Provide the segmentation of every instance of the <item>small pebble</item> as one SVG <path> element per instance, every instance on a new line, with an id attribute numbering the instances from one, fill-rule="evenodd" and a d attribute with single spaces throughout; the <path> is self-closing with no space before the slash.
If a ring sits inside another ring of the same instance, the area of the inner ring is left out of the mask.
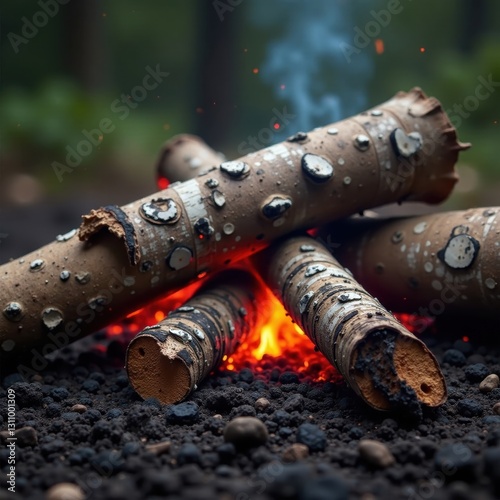
<path id="1" fill-rule="evenodd" d="M 67 398 L 69 395 L 69 391 L 64 387 L 57 387 L 53 389 L 52 389 L 50 393 L 50 396 L 56 401 L 60 401 Z"/>
<path id="2" fill-rule="evenodd" d="M 481 404 L 477 401 L 473 399 L 462 399 L 457 404 L 457 409 L 458 413 L 462 416 L 467 417 L 481 416 L 483 413 L 483 408 Z"/>
<path id="3" fill-rule="evenodd" d="M 189 401 L 187 402 L 181 403 L 169 406 L 166 413 L 166 417 L 167 423 L 172 424 L 191 424 L 197 421 L 199 417 L 199 409 L 198 405 L 194 402 Z"/>
<path id="4" fill-rule="evenodd" d="M 265 398 L 262 397 L 262 398 L 257 399 L 254 406 L 257 411 L 265 411 L 269 408 L 270 404 L 269 400 Z"/>
<path id="5" fill-rule="evenodd" d="M 46 500 L 85 500 L 85 495 L 82 489 L 78 486 L 72 483 L 60 483 L 51 487 L 46 493 Z"/>
<path id="6" fill-rule="evenodd" d="M 305 444 L 299 443 L 295 443 L 284 450 L 282 457 L 284 462 L 291 463 L 307 458 L 309 455 L 309 448 Z"/>
<path id="7" fill-rule="evenodd" d="M 237 447 L 255 447 L 265 443 L 268 438 L 268 431 L 264 423 L 260 420 L 254 417 L 243 416 L 245 417 L 238 417 L 230 421 L 225 427 L 223 432 L 225 441 L 233 443 Z"/>
<path id="8" fill-rule="evenodd" d="M 327 442 L 326 434 L 320 429 L 317 425 L 309 423 L 305 423 L 299 426 L 297 434 L 297 442 L 301 443 L 307 446 L 311 452 L 322 451 L 326 448 Z"/>
<path id="9" fill-rule="evenodd" d="M 462 351 L 455 349 L 448 349 L 443 356 L 443 363 L 447 363 L 452 366 L 460 367 L 466 365 L 466 357 Z"/>
<path id="10" fill-rule="evenodd" d="M 182 445 L 178 452 L 176 457 L 178 466 L 180 466 L 193 463 L 200 464 L 202 459 L 202 455 L 200 450 L 195 444 L 191 443 L 187 443 Z"/>
<path id="11" fill-rule="evenodd" d="M 87 407 L 85 405 L 81 404 L 74 404 L 70 409 L 71 412 L 82 413 L 86 412 L 87 411 Z"/>
<path id="12" fill-rule="evenodd" d="M 394 464 L 395 462 L 394 457 L 389 449 L 384 443 L 374 440 L 366 439 L 360 441 L 358 447 L 361 459 L 372 466 L 380 468 L 385 468 Z"/>
<path id="13" fill-rule="evenodd" d="M 293 372 L 287 371 L 280 375 L 279 380 L 282 384 L 286 384 L 299 383 L 299 378 L 297 374 Z"/>
<path id="14" fill-rule="evenodd" d="M 467 378 L 470 382 L 474 383 L 482 381 L 485 377 L 489 375 L 490 371 L 487 366 L 482 363 L 475 363 L 465 367 L 464 371 Z"/>
<path id="15" fill-rule="evenodd" d="M 157 443 L 149 444 L 145 446 L 146 451 L 148 451 L 158 456 L 168 452 L 170 450 L 171 446 L 171 442 L 169 441 L 164 441 Z"/>
<path id="16" fill-rule="evenodd" d="M 17 440 L 18 445 L 22 447 L 27 446 L 36 446 L 38 443 L 37 431 L 31 426 L 27 426 L 17 429 L 15 432 L 15 436 Z"/>
<path id="17" fill-rule="evenodd" d="M 283 406 L 283 410 L 290 412 L 295 411 L 302 411 L 302 410 L 304 406 L 304 399 L 302 395 L 300 394 L 293 394 L 284 402 Z"/>
<path id="18" fill-rule="evenodd" d="M 498 375 L 494 374 L 490 374 L 485 378 L 482 381 L 479 386 L 480 391 L 484 393 L 488 393 L 500 386 L 500 379 Z"/>
<path id="19" fill-rule="evenodd" d="M 89 378 L 84 381 L 81 387 L 84 390 L 90 393 L 94 393 L 95 394 L 100 389 L 100 385 L 98 381 Z"/>
<path id="20" fill-rule="evenodd" d="M 493 412 L 498 415 L 500 415 L 500 402 L 497 402 L 493 407 Z"/>

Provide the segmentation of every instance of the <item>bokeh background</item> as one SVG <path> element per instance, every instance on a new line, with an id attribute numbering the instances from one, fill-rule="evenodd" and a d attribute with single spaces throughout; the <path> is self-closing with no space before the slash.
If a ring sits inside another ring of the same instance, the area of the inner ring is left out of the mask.
<path id="1" fill-rule="evenodd" d="M 500 204 L 499 128 L 500 124 L 500 3 L 493 0 L 420 1 L 396 0 L 181 0 L 139 2 L 132 0 L 41 0 L 3 3 L 1 7 L 0 184 L 0 262 L 21 255 L 53 240 L 56 234 L 79 225 L 80 215 L 104 204 L 123 204 L 156 191 L 154 164 L 163 142 L 177 133 L 196 133 L 230 158 L 255 146 L 266 147 L 297 131 L 328 124 L 389 99 L 395 92 L 417 86 L 439 99 L 452 116 L 461 140 L 474 143 L 472 149 L 461 155 L 458 167 L 461 179 L 452 197 L 438 210 Z M 156 88 L 144 89 L 144 77 L 156 70 Z M 67 156 L 71 150 L 82 153 L 74 166 L 68 165 Z M 85 147 L 86 130 L 96 143 Z M 101 134 L 94 131 L 105 124 Z"/>

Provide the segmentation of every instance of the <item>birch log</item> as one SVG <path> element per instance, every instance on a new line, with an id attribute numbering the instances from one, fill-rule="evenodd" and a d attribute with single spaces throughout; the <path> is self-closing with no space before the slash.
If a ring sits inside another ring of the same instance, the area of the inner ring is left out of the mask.
<path id="1" fill-rule="evenodd" d="M 163 146 L 156 165 L 156 175 L 160 185 L 164 178 L 170 182 L 180 182 L 190 180 L 210 167 L 219 166 L 225 159 L 224 155 L 215 151 L 211 148 L 200 138 L 196 136 L 188 134 L 180 134 L 168 140 Z"/>
<path id="2" fill-rule="evenodd" d="M 322 244 L 309 237 L 290 237 L 273 245 L 258 256 L 263 277 L 275 294 L 282 302 L 292 318 L 303 330 L 323 355 L 335 366 L 355 392 L 372 407 L 379 410 L 400 409 L 420 415 L 421 406 L 436 407 L 446 401 L 446 387 L 443 375 L 435 358 L 425 345 L 405 328 L 342 267 Z"/>
<path id="3" fill-rule="evenodd" d="M 181 307 L 169 313 L 166 319 L 140 332 L 130 343 L 127 351 L 126 366 L 131 385 L 143 399 L 154 397 L 164 404 L 176 403 L 188 396 L 210 372 L 219 366 L 225 356 L 230 356 L 245 339 L 252 330 L 261 326 L 265 318 L 267 290 L 251 272 L 236 269 L 223 272 L 205 284 L 197 294 Z"/>
<path id="4" fill-rule="evenodd" d="M 93 211 L 84 217 L 81 227 L 58 237 L 56 241 L 24 257 L 0 266 L 3 282 L 0 291 L 0 349 L 2 363 L 13 362 L 21 356 L 32 360 L 122 317 L 167 292 L 177 290 L 201 274 L 221 269 L 264 248 L 272 241 L 296 229 L 313 227 L 378 205 L 396 201 L 415 200 L 436 203 L 447 197 L 457 179 L 454 168 L 459 152 L 469 146 L 457 141 L 456 132 L 436 99 L 427 97 L 419 88 L 406 93 L 401 92 L 381 106 L 334 125 L 295 135 L 284 142 L 221 165 L 209 172 L 122 207 L 111 205 Z"/>
<path id="5" fill-rule="evenodd" d="M 332 250 L 336 256 L 368 290 L 394 311 L 415 313 L 422 316 L 457 317 L 468 317 L 485 319 L 500 318 L 500 207 L 484 207 L 419 216 L 387 219 L 365 218 L 353 219 L 322 228 L 319 233 L 320 239 L 334 243 Z"/>

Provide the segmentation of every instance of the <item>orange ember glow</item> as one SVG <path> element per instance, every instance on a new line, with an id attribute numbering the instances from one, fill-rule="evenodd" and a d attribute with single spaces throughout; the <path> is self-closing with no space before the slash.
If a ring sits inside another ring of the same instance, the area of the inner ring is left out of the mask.
<path id="1" fill-rule="evenodd" d="M 238 371 L 244 368 L 250 368 L 256 376 L 265 377 L 273 368 L 278 368 L 279 372 L 292 371 L 301 374 L 303 381 L 337 381 L 341 377 L 322 354 L 316 351 L 314 345 L 297 324 L 293 322 L 280 302 L 268 290 L 268 299 L 262 304 L 264 319 L 262 327 L 252 332 L 233 354 L 224 355 L 221 370 Z M 128 343 L 136 334 L 147 326 L 153 325 L 164 319 L 170 311 L 183 305 L 195 292 L 201 283 L 197 282 L 169 296 L 130 314 L 120 323 L 109 326 L 106 330 L 109 338 L 121 335 L 121 339 Z M 411 331 L 418 334 L 433 323 L 432 319 L 406 314 L 398 314 L 397 318 Z"/>
<path id="2" fill-rule="evenodd" d="M 425 47 L 420 47 L 420 49 L 419 49 L 421 53 L 425 53 L 426 50 Z"/>
<path id="3" fill-rule="evenodd" d="M 384 53 L 384 41 L 381 39 L 375 39 L 374 43 L 375 45 L 375 50 L 378 55 L 380 55 Z"/>
<path id="4" fill-rule="evenodd" d="M 253 74 L 257 74 L 259 73 L 259 69 L 257 68 L 253 68 L 252 70 Z"/>

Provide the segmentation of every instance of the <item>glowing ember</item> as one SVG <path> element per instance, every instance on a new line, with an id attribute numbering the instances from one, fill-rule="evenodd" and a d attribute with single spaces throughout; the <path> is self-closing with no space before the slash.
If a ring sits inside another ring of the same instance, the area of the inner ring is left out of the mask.
<path id="1" fill-rule="evenodd" d="M 375 39 L 374 43 L 375 45 L 375 50 L 378 55 L 380 55 L 384 53 L 384 43 L 382 39 Z"/>

